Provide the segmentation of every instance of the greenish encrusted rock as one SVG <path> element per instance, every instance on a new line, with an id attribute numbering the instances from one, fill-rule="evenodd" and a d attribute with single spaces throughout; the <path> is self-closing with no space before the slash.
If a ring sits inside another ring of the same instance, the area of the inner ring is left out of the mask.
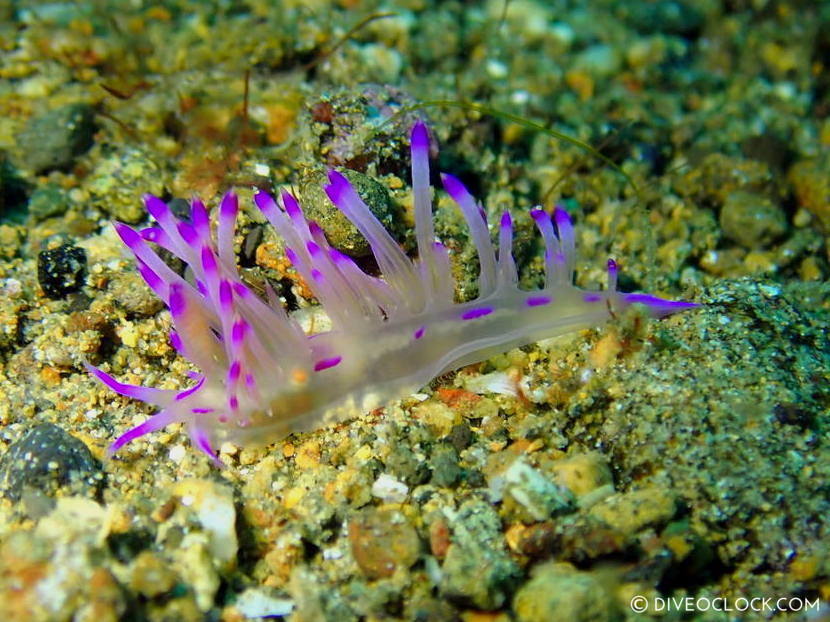
<path id="1" fill-rule="evenodd" d="M 518 457 L 502 467 L 489 471 L 487 480 L 490 500 L 495 503 L 501 501 L 506 517 L 527 523 L 546 520 L 555 515 L 567 513 L 575 509 L 575 496 L 569 489 L 543 474 L 529 463 L 525 457 Z"/>
<path id="2" fill-rule="evenodd" d="M 592 573 L 577 570 L 569 564 L 559 563 L 549 563 L 536 568 L 533 573 L 533 577 L 518 590 L 513 601 L 513 609 L 519 622 L 547 622 L 554 619 L 578 622 L 608 622 L 618 619 L 619 615 L 613 595 L 605 585 Z"/>
<path id="3" fill-rule="evenodd" d="M 828 172 L 830 165 L 830 157 L 825 151 L 815 158 L 809 158 L 798 161 L 789 169 L 788 178 L 792 184 L 794 193 L 799 205 L 816 217 L 825 232 L 830 232 L 830 176 Z"/>
<path id="4" fill-rule="evenodd" d="M 458 463 L 459 459 L 458 453 L 453 445 L 447 442 L 438 444 L 432 454 L 430 464 L 432 471 L 431 483 L 437 486 L 444 487 L 451 487 L 455 485 L 462 474 L 462 470 Z"/>
<path id="5" fill-rule="evenodd" d="M 464 503 L 451 518 L 452 542 L 448 548 L 442 569 L 440 588 L 445 597 L 468 606 L 491 611 L 503 606 L 521 574 L 520 569 L 507 553 L 501 527 L 501 521 L 495 509 L 484 501 L 473 499 Z"/>
<path id="6" fill-rule="evenodd" d="M 732 192 L 728 195 L 720 213 L 720 223 L 726 236 L 745 247 L 750 248 L 758 248 L 763 247 L 781 237 L 787 231 L 787 219 L 782 209 L 767 197 L 759 194 L 740 190 Z"/>
<path id="7" fill-rule="evenodd" d="M 90 195 L 89 203 L 106 213 L 116 220 L 129 223 L 136 223 L 145 218 L 146 212 L 141 197 L 145 194 L 162 195 L 165 188 L 165 176 L 154 160 L 141 150 L 128 148 L 104 157 L 97 161 L 96 166 L 86 181 L 86 188 Z"/>
<path id="8" fill-rule="evenodd" d="M 109 290 L 116 302 L 128 312 L 137 316 L 149 317 L 153 315 L 165 305 L 149 288 L 137 272 L 123 272 L 114 275 L 109 285 Z"/>
<path id="9" fill-rule="evenodd" d="M 9 260 L 19 253 L 24 237 L 24 229 L 20 226 L 0 224 L 0 258 Z"/>
<path id="10" fill-rule="evenodd" d="M 40 221 L 50 217 L 65 213 L 70 206 L 71 203 L 65 192 L 56 184 L 52 183 L 48 183 L 37 188 L 29 198 L 28 207 L 29 214 L 36 220 Z"/>
<path id="11" fill-rule="evenodd" d="M 591 508 L 590 514 L 617 530 L 627 535 L 631 535 L 647 526 L 660 526 L 668 522 L 673 516 L 676 510 L 676 502 L 674 496 L 667 490 L 657 487 L 644 489 L 611 495 Z"/>
<path id="12" fill-rule="evenodd" d="M 317 222 L 324 231 L 330 244 L 342 252 L 353 257 L 367 257 L 371 252 L 369 245 L 363 236 L 341 211 L 334 206 L 323 189 L 327 182 L 325 171 L 316 171 L 304 179 L 300 186 L 299 197 L 306 218 Z M 336 168 L 352 185 L 374 215 L 383 225 L 386 230 L 394 234 L 399 229 L 396 212 L 385 187 L 367 175 L 350 169 Z"/>

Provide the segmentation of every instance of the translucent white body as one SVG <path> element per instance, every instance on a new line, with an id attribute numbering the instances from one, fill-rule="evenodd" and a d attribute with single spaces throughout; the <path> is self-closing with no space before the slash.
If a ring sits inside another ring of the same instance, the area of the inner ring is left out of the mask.
<path id="1" fill-rule="evenodd" d="M 384 278 L 369 276 L 347 257 L 329 245 L 320 227 L 306 220 L 294 196 L 284 192 L 280 205 L 264 191 L 255 195 L 255 203 L 286 242 L 286 255 L 311 288 L 332 321 L 332 330 L 308 337 L 269 291 L 268 303 L 255 296 L 240 279 L 232 249 L 238 199 L 230 192 L 221 201 L 216 232 L 212 234 L 207 212 L 199 200 L 193 200 L 190 222 L 179 221 L 159 198 L 147 196 L 144 203 L 159 225 L 138 232 L 119 223 L 116 230 L 134 255 L 143 279 L 167 303 L 174 321 L 173 346 L 202 370 L 192 388 L 178 392 L 123 384 L 92 366 L 89 370 L 116 392 L 157 405 L 160 412 L 120 436 L 111 446 L 111 452 L 140 436 L 175 422 L 184 422 L 195 445 L 216 461 L 214 447 L 225 440 L 240 444 L 269 443 L 288 433 L 359 415 L 421 388 L 440 374 L 513 347 L 601 323 L 629 304 L 642 303 L 657 317 L 697 305 L 616 291 L 616 264 L 610 260 L 608 290 L 588 293 L 573 286 L 574 237 L 568 213 L 557 207 L 552 216 L 539 208 L 531 211 L 545 244 L 546 281 L 543 290 L 520 291 L 512 253 L 512 219 L 505 211 L 498 226 L 498 254 L 492 244 L 484 211 L 456 178 L 443 174 L 443 186 L 462 211 L 480 259 L 479 298 L 456 305 L 448 249 L 434 239 L 428 165 L 428 133 L 419 123 L 412 130 L 412 173 L 418 258 L 410 259 L 397 245 L 342 175 L 330 171 L 327 195 L 367 238 Z M 196 277 L 194 286 L 175 273 L 160 259 L 147 242 L 155 243 L 183 259 Z"/>

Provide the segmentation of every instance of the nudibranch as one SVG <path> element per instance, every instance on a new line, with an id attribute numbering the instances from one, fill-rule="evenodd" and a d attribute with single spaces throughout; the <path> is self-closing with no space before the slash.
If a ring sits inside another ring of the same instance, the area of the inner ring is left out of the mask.
<path id="1" fill-rule="evenodd" d="M 92 365 L 88 370 L 114 392 L 155 405 L 159 412 L 116 438 L 109 453 L 144 435 L 175 423 L 184 423 L 193 443 L 219 465 L 215 449 L 222 443 L 246 444 L 274 442 L 286 434 L 357 416 L 418 390 L 438 375 L 511 348 L 603 322 L 631 304 L 643 304 L 655 318 L 696 307 L 694 303 L 617 291 L 617 264 L 609 259 L 607 289 L 589 292 L 574 286 L 575 239 L 571 220 L 564 209 L 530 211 L 544 243 L 545 281 L 541 290 L 520 290 L 512 250 L 513 223 L 509 212 L 503 213 L 498 224 L 498 252 L 493 246 L 484 209 L 456 176 L 442 174 L 443 187 L 462 212 L 479 258 L 478 295 L 474 300 L 456 304 L 449 249 L 436 239 L 432 215 L 432 192 L 429 181 L 429 134 L 424 124 L 416 123 L 411 132 L 411 168 L 417 260 L 406 255 L 342 174 L 330 170 L 324 191 L 367 240 L 383 278 L 366 274 L 352 259 L 330 245 L 318 224 L 305 218 L 296 197 L 284 191 L 278 201 L 266 192 L 256 192 L 253 202 L 285 241 L 285 254 L 319 300 L 331 321 L 330 331 L 307 336 L 270 290 L 267 301 L 254 294 L 240 277 L 232 245 L 239 202 L 232 191 L 221 198 L 215 233 L 203 202 L 192 200 L 189 221 L 179 220 L 159 197 L 147 195 L 143 203 L 158 225 L 138 230 L 116 222 L 116 232 L 135 258 L 140 275 L 169 308 L 173 325 L 169 341 L 200 370 L 189 389 L 174 391 L 125 384 Z M 163 262 L 151 245 L 165 249 L 188 264 L 194 278 L 188 281 Z"/>

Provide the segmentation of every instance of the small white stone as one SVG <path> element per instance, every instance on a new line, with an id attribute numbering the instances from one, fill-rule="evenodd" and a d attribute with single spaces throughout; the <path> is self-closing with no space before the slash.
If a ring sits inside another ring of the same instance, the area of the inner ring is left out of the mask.
<path id="1" fill-rule="evenodd" d="M 403 483 L 388 474 L 382 473 L 373 484 L 371 490 L 371 494 L 375 497 L 379 498 L 386 502 L 403 502 L 407 498 L 408 492 L 408 487 Z"/>
<path id="2" fill-rule="evenodd" d="M 464 379 L 464 388 L 473 393 L 480 395 L 490 393 L 518 397 L 518 387 L 517 383 L 507 372 L 499 371 L 495 371 L 484 375 L 468 377 Z"/>
<path id="3" fill-rule="evenodd" d="M 324 549 L 322 553 L 323 559 L 328 560 L 335 560 L 343 558 L 343 552 L 337 548 L 331 547 L 333 548 Z"/>
<path id="4" fill-rule="evenodd" d="M 188 450 L 181 444 L 179 444 L 172 447 L 169 451 L 168 455 L 170 460 L 175 463 L 180 463 L 184 458 Z"/>
<path id="5" fill-rule="evenodd" d="M 294 607 L 293 601 L 289 599 L 275 597 L 258 588 L 249 588 L 239 595 L 235 603 L 235 608 L 243 615 L 249 618 L 259 618 L 290 615 Z"/>
<path id="6" fill-rule="evenodd" d="M 194 512 L 207 537 L 210 554 L 221 564 L 229 567 L 235 565 L 238 543 L 235 529 L 236 515 L 232 492 L 228 487 L 209 480 L 197 479 L 187 479 L 176 483 L 173 487 L 173 491 L 181 500 L 181 504 Z"/>

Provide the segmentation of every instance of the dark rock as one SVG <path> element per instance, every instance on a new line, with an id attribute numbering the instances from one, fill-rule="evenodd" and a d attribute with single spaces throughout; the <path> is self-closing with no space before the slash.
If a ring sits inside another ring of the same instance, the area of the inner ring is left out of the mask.
<path id="1" fill-rule="evenodd" d="M 430 463 L 432 471 L 431 483 L 440 487 L 451 487 L 455 485 L 459 479 L 462 471 L 458 463 L 459 457 L 457 452 L 451 444 L 447 443 L 442 443 L 437 446 L 433 452 Z"/>
<path id="2" fill-rule="evenodd" d="M 83 249 L 70 244 L 66 244 L 56 248 L 40 252 L 38 256 L 38 281 L 46 296 L 53 299 L 60 299 L 68 294 L 79 290 L 83 283 L 86 272 L 87 260 L 86 253 Z"/>
<path id="3" fill-rule="evenodd" d="M 324 171 L 316 171 L 305 178 L 300 186 L 300 197 L 303 207 L 303 211 L 307 219 L 316 221 L 324 231 L 330 244 L 342 252 L 353 257 L 364 257 L 372 254 L 369 244 L 357 228 L 338 208 L 334 206 L 324 190 L 324 186 L 328 183 Z M 381 222 L 386 230 L 394 234 L 399 232 L 397 213 L 393 206 L 386 188 L 370 177 L 354 170 L 342 168 L 336 169 L 348 180 L 376 218 Z"/>
<path id="4" fill-rule="evenodd" d="M 51 497 L 57 489 L 67 485 L 77 486 L 78 492 L 89 492 L 95 490 L 100 481 L 101 467 L 83 442 L 65 432 L 62 428 L 50 423 L 44 423 L 36 426 L 10 447 L 0 460 L 0 488 L 5 496 L 13 500 L 19 500 L 26 490 L 31 489 Z"/>
<path id="5" fill-rule="evenodd" d="M 804 430 L 815 428 L 817 413 L 801 407 L 793 403 L 778 403 L 773 408 L 773 413 L 775 420 L 784 425 L 794 426 Z"/>
<path id="6" fill-rule="evenodd" d="M 675 0 L 662 0 L 655 2 L 638 2 L 620 3 L 619 13 L 627 22 L 641 33 L 646 34 L 660 33 L 695 38 L 700 31 L 704 22 L 704 15 L 696 8 L 692 2 L 683 2 Z"/>
<path id="7" fill-rule="evenodd" d="M 21 154 L 22 167 L 37 174 L 56 169 L 66 169 L 74 162 L 75 158 L 88 150 L 92 145 L 95 128 L 93 107 L 84 103 L 77 103 L 67 105 L 37 117 L 32 118 L 17 138 Z"/>
<path id="8" fill-rule="evenodd" d="M 21 207 L 25 205 L 28 188 L 27 184 L 20 176 L 18 172 L 8 160 L 5 153 L 0 152 L 0 213 L 5 221 L 10 215 L 15 220 L 23 220 Z"/>
<path id="9" fill-rule="evenodd" d="M 465 424 L 455 424 L 452 428 L 448 437 L 449 442 L 455 447 L 456 451 L 460 452 L 467 448 L 472 442 L 473 438 L 473 434 L 469 426 Z"/>

